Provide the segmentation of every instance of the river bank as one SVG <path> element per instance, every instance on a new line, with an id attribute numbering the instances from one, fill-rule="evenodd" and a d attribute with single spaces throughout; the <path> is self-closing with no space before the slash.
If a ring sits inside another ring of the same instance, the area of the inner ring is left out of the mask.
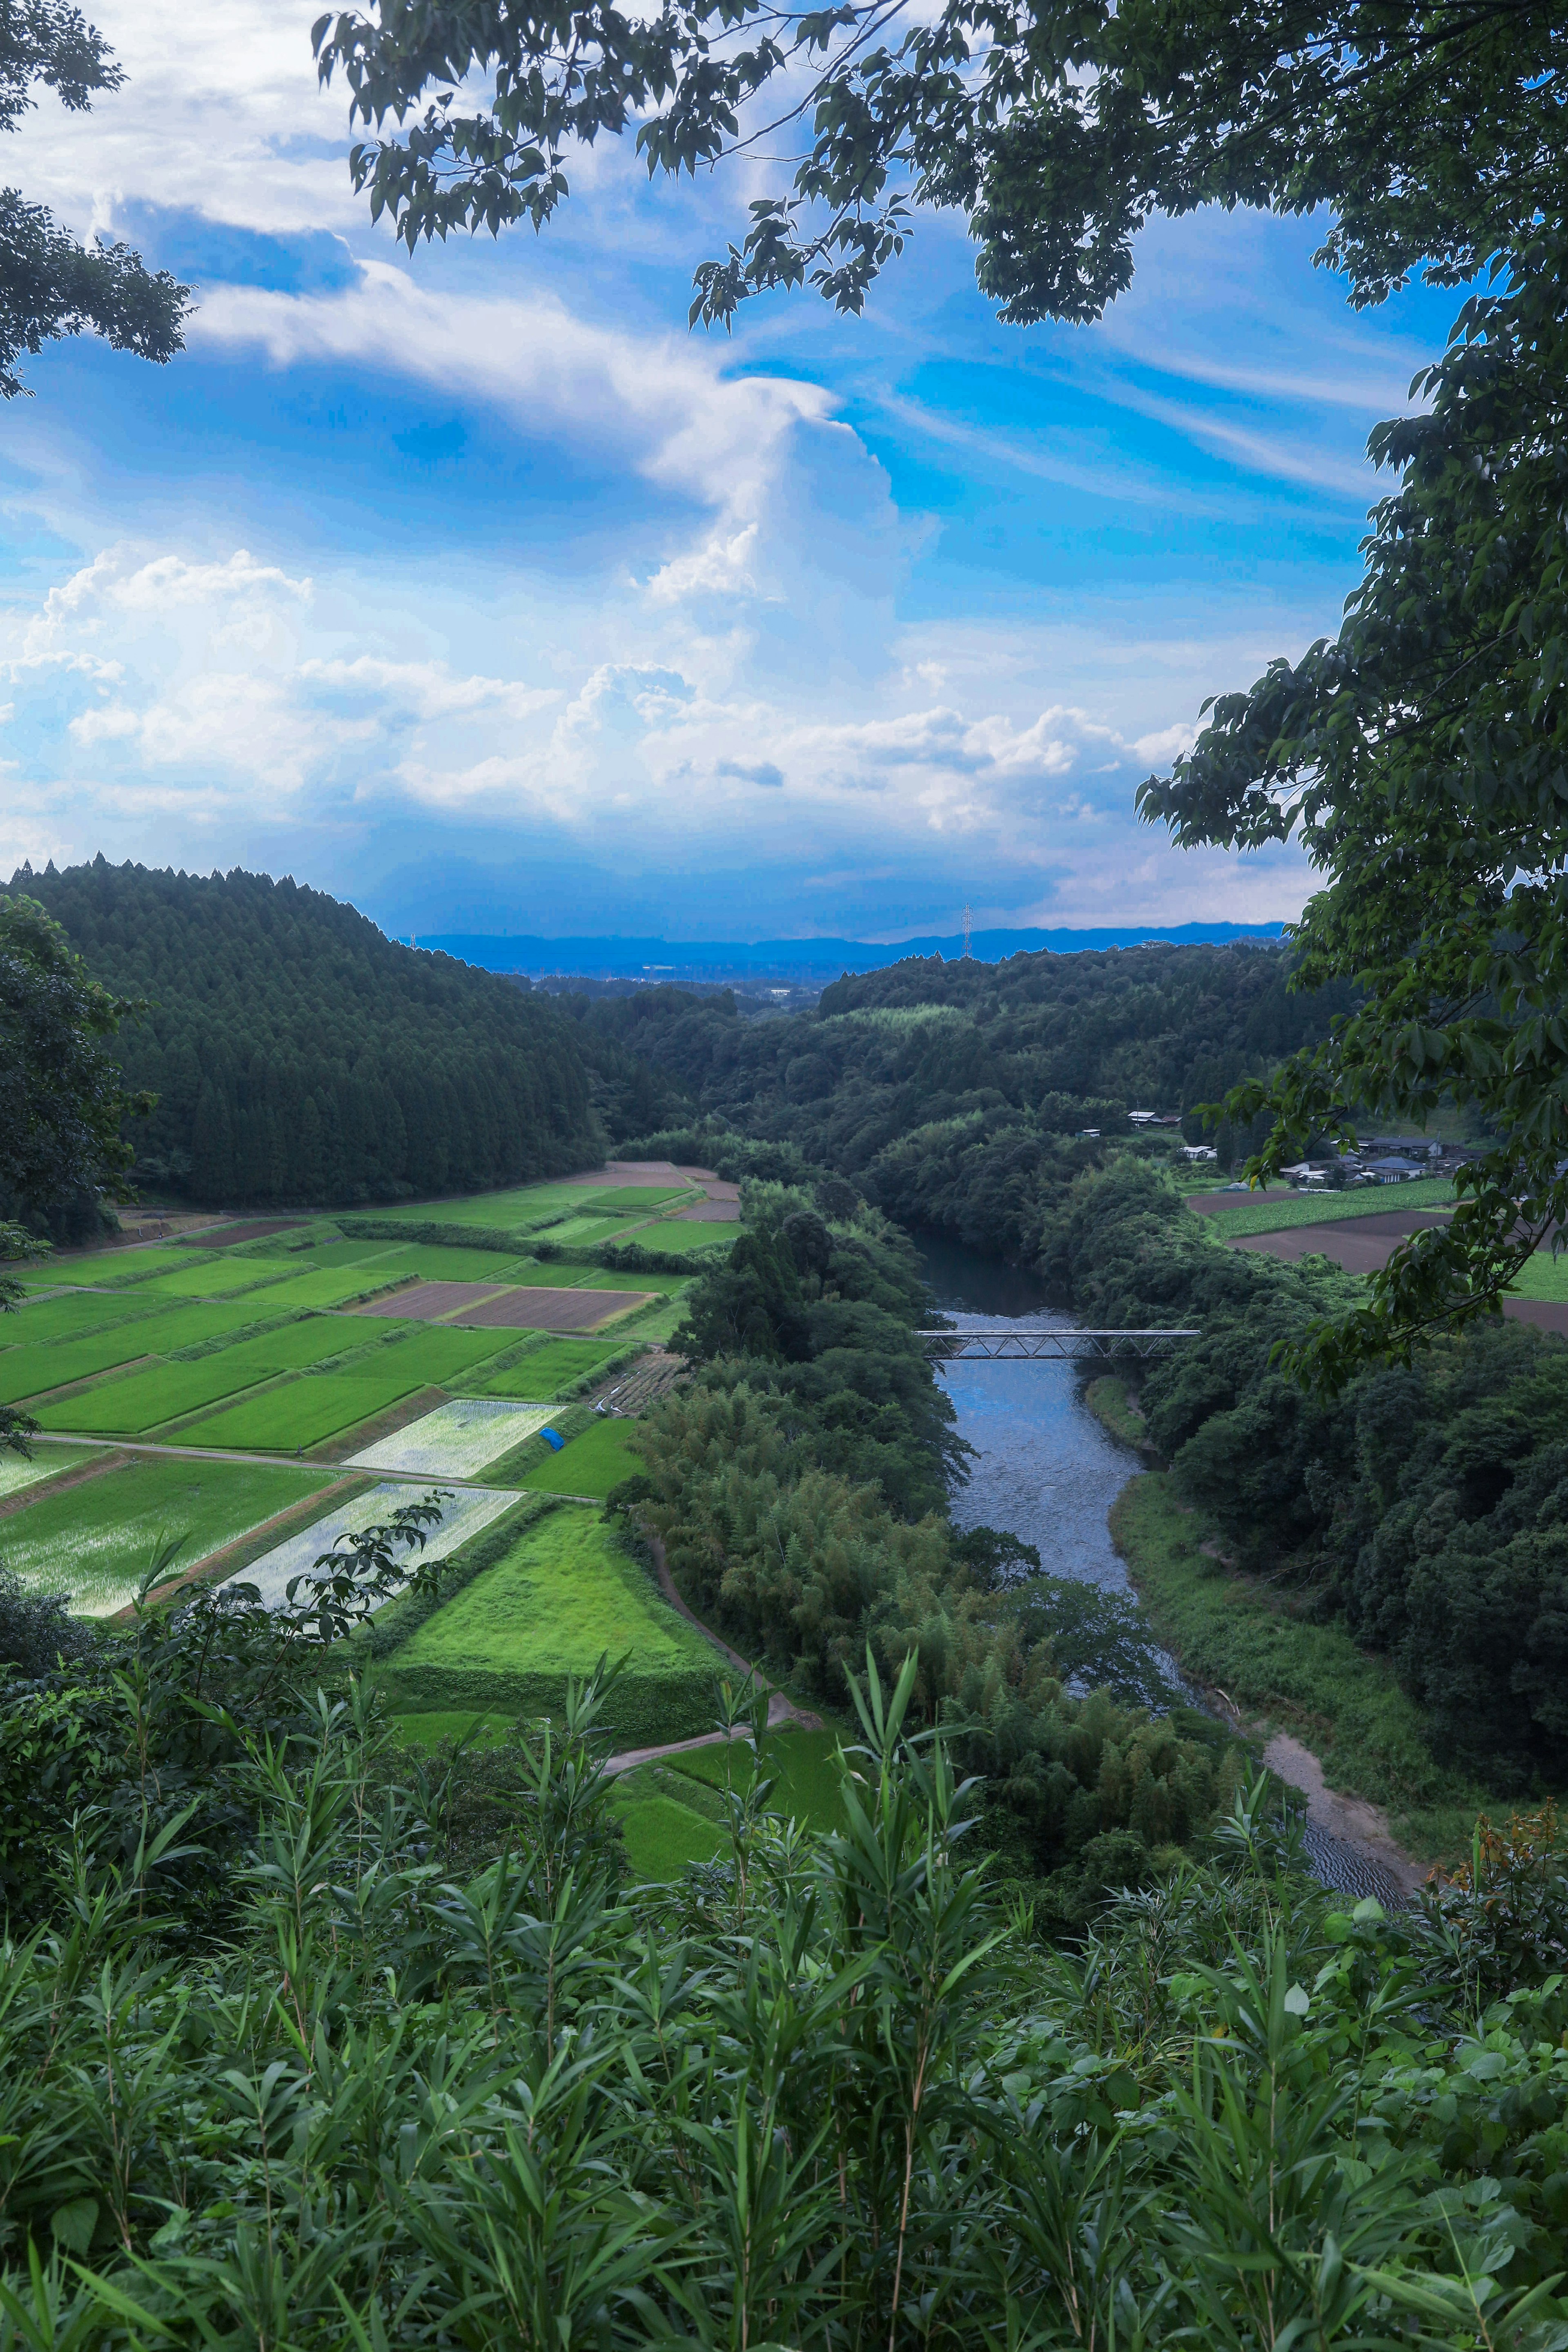
<path id="1" fill-rule="evenodd" d="M 1400 1689 L 1390 1667 L 1337 1628 L 1313 1622 L 1289 1607 L 1289 1594 L 1231 1570 L 1205 1543 L 1205 1531 L 1161 1466 L 1132 1475 L 1109 1514 L 1111 1538 L 1158 1634 L 1191 1677 L 1222 1697 L 1240 1727 L 1274 1751 L 1265 1759 L 1308 1799 L 1310 1811 L 1328 1834 L 1394 1851 L 1407 1880 L 1467 1846 L 1477 1811 L 1507 1811 L 1508 1801 L 1435 1758 L 1420 1710 Z M 1107 1428 L 1125 1439 L 1141 1426 L 1123 1383 L 1109 1378 L 1094 1383 L 1085 1402 Z"/>
<path id="2" fill-rule="evenodd" d="M 978 1453 L 968 1485 L 953 1504 L 958 1521 L 1004 1527 L 1037 1546 L 1052 1570 L 1135 1599 L 1169 1664 L 1173 1687 L 1233 1723 L 1305 1801 L 1310 1842 L 1324 1874 L 1358 1891 L 1412 1890 L 1436 1859 L 1465 1847 L 1478 1809 L 1508 1810 L 1493 1794 L 1437 1764 L 1418 1710 L 1400 1691 L 1389 1669 L 1340 1632 L 1294 1614 L 1283 1595 L 1236 1575 L 1205 1546 L 1206 1531 L 1174 1495 L 1168 1474 L 1151 1449 L 1134 1393 L 1123 1380 L 1106 1375 L 1082 1389 L 1071 1364 L 958 1362 L 945 1371 L 963 1435 Z M 1035 1277 L 946 1242 L 923 1245 L 928 1280 L 951 1319 L 1062 1328 L 1073 1319 L 1050 1309 Z"/>

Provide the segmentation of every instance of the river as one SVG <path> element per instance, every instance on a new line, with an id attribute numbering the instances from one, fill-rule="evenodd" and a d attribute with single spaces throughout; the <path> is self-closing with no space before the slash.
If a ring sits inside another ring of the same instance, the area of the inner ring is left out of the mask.
<path id="1" fill-rule="evenodd" d="M 1119 1493 L 1142 1466 L 1134 1454 L 1112 1438 L 1084 1403 L 1073 1362 L 1039 1360 L 1009 1361 L 958 1360 L 942 1368 L 962 1435 L 977 1453 L 968 1482 L 952 1502 L 953 1518 L 963 1527 L 983 1524 L 1015 1534 L 1038 1549 L 1045 1570 L 1138 1600 L 1109 1531 L 1108 1515 Z M 959 1328 L 1070 1328 L 1076 1318 L 1049 1308 L 1037 1278 L 939 1235 L 912 1234 L 930 1287 L 943 1316 Z M 1308 1860 L 1322 1883 L 1356 1896 L 1372 1894 L 1390 1906 L 1403 1900 L 1399 1886 L 1372 1853 L 1309 1822 L 1305 1832 Z M 1173 1697 L 1202 1707 L 1205 1699 L 1162 1651 Z"/>

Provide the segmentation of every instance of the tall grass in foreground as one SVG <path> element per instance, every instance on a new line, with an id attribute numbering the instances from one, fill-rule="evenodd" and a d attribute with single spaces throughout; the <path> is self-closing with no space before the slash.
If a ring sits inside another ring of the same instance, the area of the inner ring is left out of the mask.
<path id="1" fill-rule="evenodd" d="M 1555 2293 L 1568 2094 L 1560 1853 L 1487 1881 L 1397 1923 L 1366 1902 L 1346 1915 L 1307 1883 L 1258 1789 L 1226 1826 L 1211 1870 L 1182 1864 L 1069 1952 L 1037 1941 L 1026 1906 L 998 1906 L 965 1843 L 973 1789 L 956 1781 L 940 1733 L 911 1723 L 912 1661 L 890 1690 L 870 1671 L 857 1698 L 863 1738 L 844 1758 L 842 1832 L 815 1837 L 772 1809 L 764 1708 L 723 1696 L 764 1766 L 723 1790 L 721 1859 L 668 1887 L 630 1887 L 598 1760 L 605 1675 L 573 1685 L 563 1731 L 522 1728 L 492 1773 L 493 1854 L 470 1875 L 458 1867 L 463 1756 L 448 1754 L 396 1784 L 363 1689 L 283 1706 L 284 1676 L 340 1637 L 353 1590 L 348 1570 L 291 1601 L 271 1637 L 258 1614 L 227 1633 L 208 1608 L 184 1699 L 226 1724 L 220 1779 L 161 1813 L 136 1761 L 177 1688 L 172 1623 L 123 1675 L 114 1844 L 82 1813 L 31 1933 L 6 1947 L 0 2030 L 0 2344 L 42 2352 L 98 2346 L 437 2347 L 1562 2347 L 1568 2313 Z M 70 1696 L 66 1677 L 17 1705 L 37 1741 Z M 237 1863 L 218 1888 L 195 1848 L 233 1831 Z M 1533 1905 L 1531 1935 L 1500 1934 L 1496 1902 Z M 0 1714 L 9 1762 L 25 1761 L 21 1720 Z"/>

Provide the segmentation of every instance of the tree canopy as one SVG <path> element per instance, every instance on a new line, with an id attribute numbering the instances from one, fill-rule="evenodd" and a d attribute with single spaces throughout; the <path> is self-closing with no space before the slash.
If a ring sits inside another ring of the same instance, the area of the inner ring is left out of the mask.
<path id="1" fill-rule="evenodd" d="M 503 978 L 388 940 L 366 917 L 320 892 L 243 872 L 201 877 L 109 865 L 100 856 L 90 865 L 22 877 L 105 982 L 145 1001 L 116 1047 L 128 1083 L 156 1092 L 157 1105 L 138 1139 L 137 1180 L 210 1203 L 347 1203 L 482 1189 L 548 1176 L 595 1160 L 604 1150 L 573 1027 L 543 999 Z"/>
<path id="2" fill-rule="evenodd" d="M 124 1117 L 150 1110 L 151 1098 L 127 1092 L 108 1047 L 122 1018 L 138 1009 L 90 978 L 60 927 L 34 900 L 0 894 L 0 1265 L 34 1254 L 43 1234 L 77 1236 L 100 1225 L 101 1196 L 121 1197 L 133 1152 L 121 1132 Z M 15 1449 L 30 1421 L 0 1404 L 0 1445 Z M 15 1304 L 18 1286 L 0 1274 L 0 1313 Z"/>
<path id="3" fill-rule="evenodd" d="M 1182 214 L 1213 202 L 1335 215 L 1322 257 L 1349 273 L 1355 299 L 1377 301 L 1422 262 L 1457 284 L 1551 208 L 1561 184 L 1563 26 L 1539 0 L 1393 7 L 1384 0 L 1283 0 L 1239 13 L 1220 0 L 1019 5 L 1019 0 L 953 0 L 898 39 L 900 0 L 849 0 L 796 10 L 770 0 L 667 0 L 658 13 L 624 14 L 613 6 L 381 0 L 320 18 L 313 34 L 322 79 L 342 74 L 355 117 L 379 132 L 353 152 L 354 179 L 405 241 L 551 217 L 566 195 L 573 149 L 632 128 L 650 174 L 689 173 L 805 125 L 805 142 L 785 190 L 755 198 L 741 244 L 699 268 L 693 315 L 726 321 L 750 295 L 809 281 L 841 310 L 858 310 L 922 204 L 959 208 L 977 239 L 979 283 L 1012 322 L 1093 319 L 1130 283 L 1134 234 L 1153 213 Z M 473 111 L 456 94 L 470 76 L 489 96 Z"/>
<path id="4" fill-rule="evenodd" d="M 9 399 L 27 390 L 16 370 L 23 352 L 37 355 L 47 341 L 93 331 L 116 349 L 163 363 L 182 348 L 189 290 L 166 271 L 153 273 L 125 244 L 99 238 L 86 247 L 16 188 L 0 188 L 0 394 Z M 118 89 L 125 79 L 100 34 L 63 0 L 10 0 L 0 13 L 0 129 L 13 131 L 42 85 L 72 112 L 88 111 L 96 95 Z"/>

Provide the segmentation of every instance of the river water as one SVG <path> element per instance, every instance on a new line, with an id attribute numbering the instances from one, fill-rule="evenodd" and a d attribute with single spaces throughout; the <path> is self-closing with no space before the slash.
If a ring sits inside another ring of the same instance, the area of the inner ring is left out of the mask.
<path id="1" fill-rule="evenodd" d="M 1038 1549 L 1045 1571 L 1085 1580 L 1139 1603 L 1123 1563 L 1111 1544 L 1107 1517 L 1119 1493 L 1142 1466 L 1133 1454 L 1112 1439 L 1082 1401 L 1077 1370 L 1070 1360 L 976 1361 L 952 1361 L 942 1370 L 956 1411 L 958 1432 L 977 1452 L 969 1480 L 953 1501 L 952 1517 L 962 1528 L 983 1524 L 1015 1534 Z M 1016 1324 L 1020 1329 L 1074 1328 L 1075 1318 L 1051 1309 L 1037 1278 L 936 1234 L 915 1234 L 925 1276 L 942 1315 L 960 1328 Z M 1355 1896 L 1373 1894 L 1391 1908 L 1404 1900 L 1399 1887 L 1375 1858 L 1309 1822 L 1305 1834 L 1307 1858 L 1322 1883 Z M 1205 1701 L 1166 1653 L 1159 1653 L 1175 1698 L 1201 1707 Z"/>

